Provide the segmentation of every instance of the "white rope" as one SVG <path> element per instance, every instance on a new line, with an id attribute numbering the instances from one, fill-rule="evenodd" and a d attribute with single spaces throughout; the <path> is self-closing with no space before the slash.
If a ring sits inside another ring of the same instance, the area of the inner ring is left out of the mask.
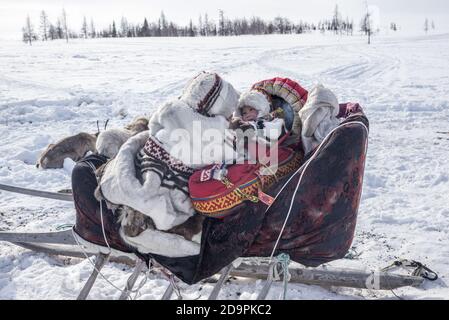
<path id="1" fill-rule="evenodd" d="M 334 132 L 343 127 L 349 125 L 354 124 L 358 124 L 362 126 L 366 131 L 368 135 L 369 131 L 367 127 L 364 123 L 359 121 L 349 122 L 341 125 L 335 128 L 330 132 L 329 132 L 325 138 L 321 143 L 314 153 L 311 158 L 296 171 L 288 180 L 283 186 L 276 196 L 273 202 L 274 203 L 278 197 L 287 185 L 293 178 L 295 176 L 302 170 L 303 170 L 301 174 L 294 192 L 292 196 L 289 209 L 278 237 L 277 239 L 269 260 L 271 262 L 283 233 L 287 223 L 289 217 L 291 213 L 295 197 L 301 183 L 303 177 L 308 167 L 312 160 L 313 160 L 317 157 L 319 152 L 323 146 Z M 271 206 L 266 209 L 265 213 L 269 210 Z M 365 149 L 365 155 L 367 150 L 367 143 Z"/>
<path id="2" fill-rule="evenodd" d="M 104 276 L 101 272 L 101 271 L 96 268 L 95 263 L 91 260 L 89 256 L 85 250 L 83 246 L 78 240 L 78 236 L 75 232 L 73 227 L 72 230 L 72 234 L 77 244 L 81 249 L 83 253 L 87 259 L 100 276 L 108 283 L 113 287 L 123 293 L 124 293 L 124 290 L 120 288 L 113 283 Z"/>
<path id="3" fill-rule="evenodd" d="M 282 296 L 283 300 L 286 300 L 287 295 L 288 283 L 291 279 L 291 275 L 289 271 L 290 257 L 288 254 L 282 253 L 276 258 L 282 269 L 283 279 L 283 289 Z M 277 276 L 280 280 L 280 277 L 278 273 Z M 277 273 L 276 266 L 275 268 L 275 269 Z"/>
<path id="4" fill-rule="evenodd" d="M 107 239 L 104 227 L 103 214 L 103 210 L 102 201 L 100 201 L 100 214 L 101 222 L 103 237 L 107 246 L 109 249 L 109 254 L 113 253 L 112 252 L 112 250 L 107 240 Z"/>
<path id="5" fill-rule="evenodd" d="M 172 273 L 169 277 L 169 279 L 170 283 L 173 288 L 175 293 L 176 293 L 178 300 L 183 300 L 183 298 L 181 292 L 181 291 L 178 285 L 176 284 L 175 279 L 173 274 Z"/>
<path id="6" fill-rule="evenodd" d="M 111 254 L 112 250 L 109 244 L 107 239 L 106 234 L 104 227 L 103 212 L 102 200 L 99 201 L 100 207 L 100 215 L 101 225 L 102 229 L 103 237 L 107 246 L 109 250 L 109 253 L 107 254 Z M 86 161 L 86 162 L 92 170 L 96 178 L 96 168 L 90 161 Z"/>
<path id="7" fill-rule="evenodd" d="M 135 290 L 129 290 L 130 294 L 133 293 L 135 293 L 134 298 L 130 299 L 133 300 L 137 300 L 138 296 L 140 296 L 140 291 L 146 283 L 149 278 L 150 270 L 151 272 L 151 268 L 152 267 L 148 268 L 147 272 L 145 272 L 145 276 L 144 277 L 141 281 L 138 286 Z M 130 298 L 130 295 L 127 297 Z"/>
<path id="8" fill-rule="evenodd" d="M 73 227 L 72 229 L 72 234 L 77 244 L 81 249 L 83 253 L 87 259 L 100 276 L 108 283 L 113 287 L 121 292 L 121 293 L 125 293 L 125 291 L 117 286 L 105 277 L 100 270 L 98 270 L 93 262 L 88 255 L 83 246 L 78 240 L 78 236 L 75 232 Z M 104 225 L 103 216 L 102 203 L 100 200 L 100 214 L 102 229 L 103 236 L 106 244 L 110 252 L 106 255 L 110 255 L 112 253 L 112 249 L 109 244 L 107 240 Z M 146 282 L 148 275 L 148 273 L 141 282 L 136 290 L 129 290 L 127 297 L 130 298 L 130 293 L 136 293 L 134 300 L 136 297 L 140 290 Z M 89 161 L 86 162 L 95 174 L 96 170 L 95 166 Z"/>
<path id="9" fill-rule="evenodd" d="M 87 260 L 88 260 L 93 267 L 103 279 L 113 287 L 122 293 L 126 293 L 124 292 L 127 291 L 120 288 L 113 283 L 104 276 L 101 271 L 96 268 L 95 263 L 91 260 L 89 256 L 85 250 L 83 245 L 78 241 L 78 236 L 74 230 L 74 228 L 72 228 L 72 234 L 78 246 L 79 246 Z M 148 269 L 145 276 L 141 281 L 139 284 L 138 288 L 133 290 L 128 290 L 128 293 L 127 298 L 132 300 L 136 299 L 139 292 L 147 282 L 149 275 L 150 269 Z M 130 295 L 133 294 L 134 292 L 135 294 L 134 298 L 131 298 Z"/>

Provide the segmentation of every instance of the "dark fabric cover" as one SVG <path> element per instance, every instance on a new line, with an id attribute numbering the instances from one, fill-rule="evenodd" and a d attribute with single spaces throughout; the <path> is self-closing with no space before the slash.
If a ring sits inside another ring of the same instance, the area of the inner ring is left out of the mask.
<path id="1" fill-rule="evenodd" d="M 276 255 L 282 252 L 290 254 L 291 259 L 307 266 L 316 266 L 343 257 L 349 249 L 353 239 L 362 187 L 367 141 L 367 132 L 359 124 L 352 124 L 336 130 L 328 141 L 324 143 L 304 175 L 296 193 L 295 192 L 300 176 L 301 170 L 290 180 L 275 202 L 269 209 L 261 203 L 255 204 L 244 203 L 238 213 L 221 219 L 208 218 L 204 221 L 200 255 L 181 258 L 172 258 L 156 255 L 145 255 L 140 257 L 146 260 L 153 258 L 172 272 L 179 278 L 190 285 L 219 272 L 224 267 L 239 257 L 265 257 L 270 256 L 289 209 L 292 198 L 294 199 L 291 213 L 277 250 Z M 95 179 L 77 179 L 77 174 L 88 172 L 77 168 L 84 165 L 81 161 L 74 170 L 74 186 L 75 202 L 82 201 L 76 206 L 78 215 L 85 216 L 77 219 L 76 231 L 83 231 L 82 237 L 98 244 L 102 243 L 101 223 L 98 227 L 98 205 L 94 205 L 93 192 L 96 185 Z M 117 226 L 112 219 L 107 224 L 107 231 L 115 248 L 122 250 L 124 244 L 118 237 Z M 368 128 L 368 120 L 361 112 L 351 116 L 342 123 L 362 121 Z M 289 178 L 287 177 L 271 188 L 268 193 L 275 196 Z M 94 218 L 88 218 L 90 209 L 94 213 Z M 87 186 L 78 186 L 76 181 Z M 88 226 L 77 226 L 88 222 Z M 86 201 L 83 197 L 91 199 Z"/>
<path id="2" fill-rule="evenodd" d="M 76 163 L 72 173 L 72 189 L 76 212 L 76 223 L 74 229 L 77 234 L 89 242 L 104 246 L 107 246 L 105 242 L 102 230 L 100 204 L 94 196 L 95 190 L 98 184 L 93 170 L 88 163 L 89 161 L 96 169 L 107 162 L 108 158 L 100 155 L 90 155 Z M 128 247 L 121 239 L 119 235 L 119 224 L 112 211 L 108 209 L 104 200 L 102 206 L 103 219 L 106 237 L 111 247 L 126 252 L 134 252 L 134 250 Z"/>
<path id="3" fill-rule="evenodd" d="M 288 253 L 293 260 L 308 266 L 315 266 L 344 257 L 351 245 L 355 229 L 359 204 L 361 195 L 366 154 L 367 138 L 366 130 L 358 124 L 353 124 L 342 127 L 334 133 L 328 142 L 323 145 L 306 170 L 296 194 L 295 192 L 302 170 L 287 184 L 286 188 L 282 191 L 273 205 L 267 212 L 261 228 L 255 240 L 249 249 L 245 252 L 245 256 L 270 256 L 282 227 L 293 198 L 293 206 L 285 229 L 275 254 Z M 348 119 L 344 123 L 357 121 L 364 122 L 368 128 L 367 119 L 359 115 Z"/>

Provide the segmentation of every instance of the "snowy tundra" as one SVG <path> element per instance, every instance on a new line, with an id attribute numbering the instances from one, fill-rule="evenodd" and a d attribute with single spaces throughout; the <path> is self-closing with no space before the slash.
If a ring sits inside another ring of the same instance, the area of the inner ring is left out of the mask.
<path id="1" fill-rule="evenodd" d="M 328 266 L 377 270 L 400 258 L 417 259 L 439 273 L 440 279 L 417 288 L 401 288 L 394 292 L 339 288 L 326 289 L 307 285 L 289 285 L 287 297 L 291 299 L 397 299 L 394 293 L 405 299 L 449 299 L 449 290 L 446 284 L 449 276 L 449 103 L 449 34 L 421 36 L 377 36 L 369 47 L 363 37 L 317 35 L 251 36 L 216 38 L 175 38 L 111 39 L 41 42 L 35 42 L 31 47 L 17 41 L 0 41 L 0 183 L 51 191 L 56 191 L 70 186 L 70 176 L 74 163 L 66 159 L 63 169 L 41 170 L 35 167 L 36 160 L 48 144 L 81 131 L 96 133 L 96 121 L 103 123 L 110 118 L 109 127 L 121 127 L 137 116 L 148 115 L 163 102 L 178 95 L 187 80 L 202 69 L 218 72 L 240 90 L 248 89 L 256 81 L 276 76 L 289 77 L 310 89 L 314 83 L 321 83 L 333 90 L 341 102 L 352 101 L 361 103 L 370 121 L 371 128 L 363 192 L 353 247 L 346 259 L 329 263 Z M 0 299 L 75 299 L 93 268 L 87 260 L 37 254 L 5 242 L 0 242 Z M 9 193 L 0 191 L 0 230 L 33 231 L 54 231 L 58 226 L 75 223 L 75 210 L 71 204 Z M 262 280 L 232 279 L 221 291 L 219 299 L 254 299 L 264 284 Z M 140 299 L 159 299 L 170 282 L 159 272 L 149 273 L 147 281 L 136 297 Z M 103 270 L 103 275 L 116 286 L 123 287 L 132 270 L 126 265 L 110 263 Z M 90 299 L 116 299 L 121 293 L 100 277 L 90 293 Z M 184 299 L 205 299 L 211 291 L 214 284 L 200 283 L 189 287 L 180 283 Z M 276 283 L 268 298 L 277 299 L 282 292 L 282 283 Z"/>

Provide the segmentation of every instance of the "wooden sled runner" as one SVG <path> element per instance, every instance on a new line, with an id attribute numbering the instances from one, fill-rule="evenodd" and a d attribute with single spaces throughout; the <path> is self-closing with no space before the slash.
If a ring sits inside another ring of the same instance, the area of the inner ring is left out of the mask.
<path id="1" fill-rule="evenodd" d="M 90 289 L 93 285 L 94 280 L 107 260 L 128 265 L 135 265 L 136 270 L 131 275 L 124 292 L 129 292 L 135 283 L 137 277 L 146 265 L 125 255 L 119 255 L 109 256 L 94 250 L 81 250 L 73 237 L 72 230 L 66 230 L 57 232 L 43 233 L 28 233 L 0 232 L 0 241 L 7 241 L 30 250 L 51 255 L 58 255 L 79 258 L 85 258 L 85 253 L 89 256 L 96 256 L 96 267 L 81 294 L 79 298 L 86 298 Z M 410 276 L 384 272 L 377 273 L 359 270 L 307 268 L 289 268 L 291 277 L 289 282 L 328 287 L 333 286 L 360 288 L 366 288 L 374 290 L 389 290 L 407 286 L 420 286 L 425 279 L 419 276 Z M 220 278 L 211 294 L 211 298 L 216 299 L 224 282 L 229 276 L 260 279 L 266 279 L 270 272 L 270 264 L 257 264 L 245 262 L 236 267 L 231 264 L 224 269 Z M 378 287 L 370 286 L 374 278 L 378 276 Z M 174 290 L 170 284 L 169 290 Z M 121 296 L 122 300 L 128 296 Z M 165 299 L 169 299 L 166 294 Z"/>
<path id="2" fill-rule="evenodd" d="M 64 201 L 73 202 L 73 196 L 70 194 L 54 192 L 50 192 L 30 189 L 13 186 L 6 185 L 4 184 L 0 184 L 0 190 L 2 190 L 27 195 L 39 197 Z"/>
<path id="3" fill-rule="evenodd" d="M 37 252 L 81 258 L 96 256 L 94 270 L 77 298 L 86 299 L 103 266 L 110 260 L 136 266 L 119 298 L 127 300 L 142 270 L 151 265 L 165 268 L 187 284 L 196 283 L 220 273 L 219 278 L 209 298 L 217 299 L 225 281 L 230 276 L 268 280 L 257 298 L 265 300 L 274 281 L 289 279 L 289 283 L 300 283 L 327 287 L 334 286 L 388 290 L 406 286 L 419 286 L 426 279 L 418 274 L 409 276 L 385 272 L 374 272 L 359 270 L 344 270 L 315 267 L 326 262 L 343 258 L 351 245 L 360 198 L 368 132 L 366 121 L 361 117 L 350 120 L 329 136 L 302 167 L 290 177 L 280 182 L 273 190 L 276 200 L 271 207 L 260 212 L 260 207 L 249 204 L 238 214 L 224 221 L 210 218 L 204 225 L 201 257 L 171 258 L 154 255 L 135 254 L 132 250 L 122 250 L 123 246 L 109 235 L 114 232 L 112 224 L 96 225 L 95 229 L 105 228 L 109 243 L 104 242 L 105 234 L 84 229 L 77 217 L 77 225 L 72 229 L 58 232 L 30 233 L 0 232 L 0 239 Z M 72 195 L 46 193 L 0 185 L 0 189 L 64 201 L 72 199 Z M 161 299 L 170 299 L 177 288 L 173 280 Z M 293 260 L 311 268 L 288 267 L 285 255 Z M 316 223 L 309 217 L 319 211 L 328 213 Z M 269 257 L 276 245 L 273 259 L 263 259 L 254 264 L 254 257 Z M 228 250 L 219 256 L 220 245 Z M 180 265 L 193 266 L 188 269 L 179 269 Z M 255 221 L 247 221 L 248 213 Z M 73 199 L 79 196 L 74 189 Z M 246 234 L 243 243 L 240 234 Z M 282 234 L 284 221 L 287 226 Z M 318 170 L 321 174 L 309 174 Z M 240 240 L 241 246 L 235 246 Z M 353 145 L 355 150 L 348 150 Z M 343 235 L 340 230 L 346 230 Z M 279 234 L 286 236 L 278 238 Z"/>

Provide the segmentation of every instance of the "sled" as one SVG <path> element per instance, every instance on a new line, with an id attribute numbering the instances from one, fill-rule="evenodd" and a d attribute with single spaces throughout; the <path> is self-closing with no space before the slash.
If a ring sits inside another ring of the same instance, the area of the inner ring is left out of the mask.
<path id="1" fill-rule="evenodd" d="M 210 218 L 203 226 L 202 257 L 171 258 L 154 255 L 142 255 L 122 248 L 114 239 L 110 239 L 112 251 L 104 241 L 105 235 L 83 229 L 83 219 L 77 216 L 77 224 L 71 229 L 62 231 L 37 233 L 0 232 L 0 239 L 33 251 L 47 254 L 89 259 L 94 266 L 94 270 L 77 298 L 86 299 L 103 266 L 109 261 L 123 263 L 135 267 L 119 299 L 128 299 L 136 282 L 144 270 L 153 266 L 171 272 L 170 284 L 162 297 L 163 301 L 170 299 L 175 291 L 180 296 L 174 276 L 188 284 L 210 281 L 220 275 L 208 299 L 217 299 L 226 280 L 230 277 L 260 279 L 267 280 L 257 299 L 266 299 L 273 283 L 279 280 L 290 283 L 297 283 L 327 287 L 336 286 L 341 287 L 364 288 L 374 290 L 389 290 L 407 286 L 420 286 L 426 278 L 423 274 L 405 275 L 388 272 L 326 268 L 317 266 L 330 261 L 343 258 L 351 245 L 360 198 L 369 124 L 363 114 L 347 120 L 326 138 L 320 146 L 309 156 L 301 167 L 289 177 L 279 182 L 272 191 L 275 196 L 274 204 L 267 208 L 252 203 L 241 209 L 241 213 L 222 220 Z M 64 201 L 73 201 L 73 195 L 27 189 L 0 184 L 0 190 Z M 325 235 L 305 229 L 304 224 L 310 224 L 311 230 L 315 226 L 308 221 L 306 213 L 324 209 L 329 210 L 330 222 L 326 226 Z M 229 246 L 241 240 L 238 235 L 248 231 L 247 247 L 243 250 Z M 109 221 L 102 222 L 97 228 L 104 228 L 106 234 L 114 232 Z M 217 254 L 216 245 L 217 241 L 226 248 L 230 248 L 226 254 Z M 288 266 L 289 258 L 307 267 Z M 308 251 L 302 249 L 303 238 L 312 239 L 306 243 Z M 348 231 L 344 234 L 337 233 L 337 237 L 332 233 L 334 229 Z M 93 245 L 87 246 L 78 242 L 83 238 Z M 308 185 L 307 192 L 299 193 L 302 185 Z M 257 213 L 251 220 L 245 219 L 245 215 Z M 191 269 L 179 269 L 179 265 L 187 265 Z M 312 170 L 323 173 L 309 175 Z M 96 257 L 95 264 L 91 261 L 91 257 Z M 340 243 L 337 247 L 328 243 Z M 338 181 L 343 175 L 345 182 Z M 272 230 L 278 231 L 273 238 Z M 293 236 L 300 232 L 298 239 Z M 301 225 L 292 221 L 302 221 Z M 282 237 L 286 225 L 284 234 L 287 240 Z"/>
<path id="2" fill-rule="evenodd" d="M 145 264 L 137 258 L 133 260 L 127 255 L 107 255 L 96 250 L 82 249 L 77 245 L 71 230 L 46 233 L 30 233 L 0 232 L 0 241 L 7 241 L 32 251 L 52 255 L 64 256 L 76 258 L 83 258 L 87 255 L 97 257 L 95 269 L 80 294 L 79 298 L 86 299 L 96 277 L 107 260 L 132 266 L 135 265 L 135 271 L 131 274 L 126 287 L 123 291 L 120 299 L 125 299 L 135 283 L 140 273 L 145 269 Z M 412 276 L 383 272 L 329 268 L 307 268 L 289 267 L 290 277 L 289 283 L 296 283 L 326 287 L 334 286 L 378 290 L 391 290 L 406 286 L 420 286 L 425 279 L 420 276 Z M 251 262 L 251 258 L 236 266 L 231 264 L 224 268 L 216 285 L 210 295 L 209 299 L 217 299 L 221 288 L 228 276 L 266 280 L 267 276 L 273 274 L 275 263 L 270 264 L 266 261 Z M 168 299 L 174 290 L 171 283 L 168 290 L 164 295 L 164 299 Z M 273 282 L 272 275 L 269 288 Z M 372 284 L 377 281 L 377 286 Z M 263 294 L 264 299 L 268 294 Z"/>

